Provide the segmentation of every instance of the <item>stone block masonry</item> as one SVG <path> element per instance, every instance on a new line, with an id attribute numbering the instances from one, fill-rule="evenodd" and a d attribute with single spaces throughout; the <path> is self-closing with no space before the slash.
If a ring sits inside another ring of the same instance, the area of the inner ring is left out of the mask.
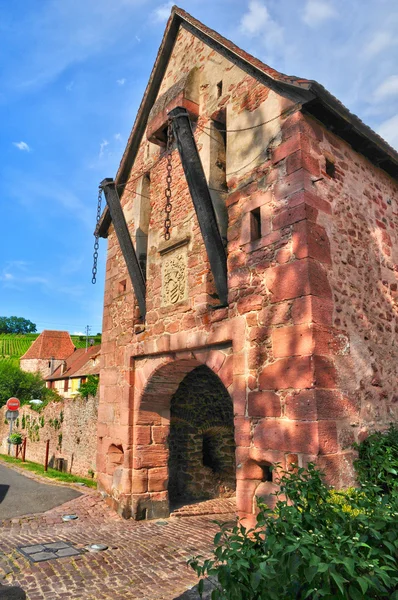
<path id="1" fill-rule="evenodd" d="M 179 31 L 157 96 L 161 104 L 172 86 L 195 67 L 199 114 L 192 128 L 208 181 L 217 180 L 212 193 L 221 232 L 225 226 L 228 275 L 228 305 L 220 308 L 202 237 L 177 150 L 172 147 L 172 225 L 170 241 L 163 240 L 166 156 L 163 150 L 142 136 L 121 201 L 133 242 L 137 241 L 142 203 L 150 203 L 146 261 L 147 311 L 145 322 L 140 316 L 113 226 L 109 228 L 104 308 L 97 465 L 99 485 L 109 496 L 109 503 L 124 516 L 140 519 L 168 515 L 173 465 L 182 445 L 170 437 L 173 400 L 196 369 L 209 369 L 232 400 L 234 425 L 237 513 L 251 523 L 256 513 L 256 495 L 268 498 L 275 485 L 268 467 L 277 461 L 283 470 L 315 460 L 325 471 L 328 481 L 339 487 L 354 483 L 352 442 L 373 428 L 382 428 L 397 417 L 397 366 L 398 236 L 397 182 L 310 116 L 304 114 L 290 97 L 264 85 L 182 26 Z M 150 182 L 147 199 L 138 194 L 143 174 Z M 178 267 L 167 268 L 167 290 L 165 294 L 164 264 L 173 265 L 172 256 L 178 256 Z M 196 446 L 196 460 L 206 466 L 206 455 Z M 210 135 L 215 123 L 224 136 Z M 198 471 L 184 473 L 192 483 Z M 149 131 L 162 131 L 157 121 Z M 215 408 L 219 400 L 208 393 Z M 187 393 L 187 404 L 196 401 Z"/>

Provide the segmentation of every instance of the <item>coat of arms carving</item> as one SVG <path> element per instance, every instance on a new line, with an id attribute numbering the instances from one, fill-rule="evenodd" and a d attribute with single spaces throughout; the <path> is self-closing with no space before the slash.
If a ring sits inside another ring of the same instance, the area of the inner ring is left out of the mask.
<path id="1" fill-rule="evenodd" d="M 187 270 L 186 255 L 183 251 L 172 255 L 164 259 L 162 273 L 163 277 L 162 286 L 162 294 L 163 304 L 166 305 L 175 304 L 186 298 Z"/>

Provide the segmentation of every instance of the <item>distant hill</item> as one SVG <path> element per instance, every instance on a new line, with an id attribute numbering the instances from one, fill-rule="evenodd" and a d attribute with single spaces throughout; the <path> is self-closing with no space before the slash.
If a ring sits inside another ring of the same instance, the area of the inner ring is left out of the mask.
<path id="1" fill-rule="evenodd" d="M 29 348 L 33 342 L 39 336 L 38 332 L 34 334 L 0 334 L 0 360 L 6 360 L 15 364 L 19 365 L 19 359 Z M 78 348 L 83 348 L 86 344 L 86 336 L 81 336 L 71 335 L 72 343 Z M 97 345 L 101 343 L 101 336 L 91 336 L 88 338 L 94 340 L 94 345 Z"/>

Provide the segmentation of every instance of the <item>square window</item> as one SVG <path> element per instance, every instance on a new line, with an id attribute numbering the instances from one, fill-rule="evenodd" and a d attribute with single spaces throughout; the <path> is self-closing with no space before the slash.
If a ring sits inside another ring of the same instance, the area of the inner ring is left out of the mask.
<path id="1" fill-rule="evenodd" d="M 127 282 L 126 280 L 123 280 L 119 282 L 118 286 L 118 290 L 119 294 L 125 293 L 126 292 Z"/>

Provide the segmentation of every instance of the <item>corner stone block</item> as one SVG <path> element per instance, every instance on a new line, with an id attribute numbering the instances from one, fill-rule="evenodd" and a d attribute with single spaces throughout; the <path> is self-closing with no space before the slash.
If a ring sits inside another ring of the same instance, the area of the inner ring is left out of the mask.
<path id="1" fill-rule="evenodd" d="M 138 470 L 133 470 L 132 472 L 131 493 L 136 494 L 140 493 L 144 493 L 148 491 L 148 469 L 140 469 Z"/>
<path id="2" fill-rule="evenodd" d="M 350 452 L 342 454 L 333 454 L 320 456 L 316 462 L 318 466 L 325 474 L 325 480 L 327 484 L 337 488 L 338 489 L 356 485 L 356 477 L 353 465 L 353 461 L 355 457 L 353 452 Z"/>
<path id="3" fill-rule="evenodd" d="M 358 417 L 360 412 L 360 400 L 357 398 L 349 398 L 337 390 L 329 389 L 316 390 L 316 399 L 318 419 L 326 420 L 331 419 L 338 419 L 352 417 Z"/>
<path id="4" fill-rule="evenodd" d="M 292 236 L 293 252 L 297 259 L 300 259 L 309 257 L 317 260 L 325 264 L 330 264 L 332 263 L 329 239 L 325 230 L 322 226 L 312 223 L 309 220 L 294 224 Z"/>
<path id="5" fill-rule="evenodd" d="M 260 389 L 265 390 L 278 390 L 292 388 L 309 388 L 313 387 L 315 378 L 314 373 L 313 359 L 309 356 L 295 356 L 287 358 L 282 358 L 269 365 L 264 368 L 259 377 L 259 381 Z"/>
<path id="6" fill-rule="evenodd" d="M 327 274 L 323 267 L 317 262 L 311 259 L 307 259 L 297 260 L 291 263 L 279 265 L 268 270 L 265 275 L 268 289 L 271 295 L 271 302 L 275 303 L 303 296 L 312 295 L 324 298 L 331 298 L 331 289 L 327 278 Z"/>
<path id="7" fill-rule="evenodd" d="M 314 340 L 313 329 L 311 325 L 303 324 L 301 325 L 284 327 L 276 329 L 272 332 L 272 340 L 273 354 L 275 358 L 283 358 L 298 355 L 303 356 L 312 354 L 315 344 Z"/>
<path id="8" fill-rule="evenodd" d="M 314 359 L 314 363 L 315 383 L 316 387 L 325 388 L 338 388 L 339 386 L 337 371 L 333 361 L 331 358 L 324 356 L 318 356 L 316 355 L 312 358 Z"/>
<path id="9" fill-rule="evenodd" d="M 236 500 L 237 510 L 244 513 L 253 514 L 255 509 L 255 504 L 254 497 L 255 491 L 258 485 L 259 481 L 249 480 L 237 480 Z"/>
<path id="10" fill-rule="evenodd" d="M 319 445 L 318 442 L 318 425 L 316 422 L 296 421 L 278 419 L 269 420 L 265 419 L 258 424 L 254 432 L 253 442 L 255 447 L 273 450 L 280 450 L 291 453 L 298 453 L 317 454 Z"/>
<path id="11" fill-rule="evenodd" d="M 323 455 L 337 453 L 339 449 L 337 427 L 335 421 L 329 421 L 318 421 L 319 454 L 325 454 Z"/>
<path id="12" fill-rule="evenodd" d="M 167 490 L 168 478 L 168 471 L 167 467 L 161 467 L 149 469 L 148 474 L 148 488 L 149 492 L 158 492 Z"/>
<path id="13" fill-rule="evenodd" d="M 281 404 L 279 396 L 273 392 L 250 392 L 248 398 L 248 415 L 251 417 L 281 417 Z"/>
<path id="14" fill-rule="evenodd" d="M 288 419 L 295 420 L 304 420 L 313 421 L 317 420 L 317 411 L 316 390 L 303 390 L 297 393 L 293 393 L 288 395 L 285 400 L 285 415 Z"/>
<path id="15" fill-rule="evenodd" d="M 333 317 L 333 301 L 315 296 L 309 295 L 294 300 L 291 313 L 294 324 L 307 323 L 315 323 L 326 326 L 331 326 Z"/>
<path id="16" fill-rule="evenodd" d="M 139 446 L 135 447 L 133 463 L 134 461 L 134 469 L 149 468 L 160 467 L 167 466 L 168 458 L 168 450 L 165 449 L 163 445 L 151 445 L 149 446 Z"/>
<path id="17" fill-rule="evenodd" d="M 234 430 L 235 440 L 236 446 L 241 447 L 249 447 L 251 442 L 251 420 L 246 417 L 234 417 Z"/>
<path id="18" fill-rule="evenodd" d="M 338 354 L 343 342 L 336 329 L 327 328 L 323 328 L 317 325 L 304 323 L 299 325 L 295 325 L 274 330 L 272 334 L 273 352 L 275 358 L 280 358 L 297 355 L 308 355 L 314 353 L 321 355 L 327 355 Z"/>

